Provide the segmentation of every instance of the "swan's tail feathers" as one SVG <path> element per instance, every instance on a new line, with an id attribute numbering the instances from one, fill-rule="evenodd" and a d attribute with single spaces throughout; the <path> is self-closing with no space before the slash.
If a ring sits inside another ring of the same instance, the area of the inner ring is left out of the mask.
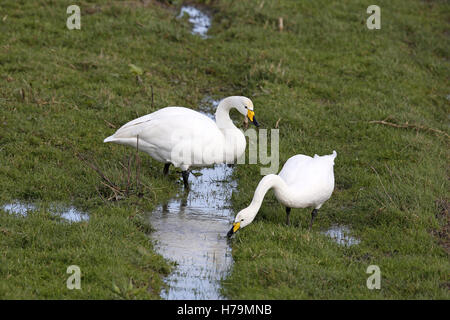
<path id="1" fill-rule="evenodd" d="M 337 156 L 337 153 L 334 149 L 332 154 L 328 156 L 331 161 L 331 162 L 334 166 L 334 161 Z"/>
<path id="2" fill-rule="evenodd" d="M 337 152 L 334 150 L 333 149 L 333 153 L 329 155 L 327 155 L 321 156 L 324 157 L 330 157 L 333 161 L 337 156 Z M 315 154 L 313 158 L 320 158 L 322 157 L 316 154 Z"/>
<path id="3" fill-rule="evenodd" d="M 106 143 L 109 142 L 113 142 L 115 139 L 113 134 L 112 136 L 110 136 L 103 140 L 105 141 L 102 142 Z"/>

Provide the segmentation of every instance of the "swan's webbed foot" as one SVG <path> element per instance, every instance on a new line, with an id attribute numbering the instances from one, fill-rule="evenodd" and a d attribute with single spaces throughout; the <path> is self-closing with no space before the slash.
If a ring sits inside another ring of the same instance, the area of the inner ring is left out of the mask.
<path id="1" fill-rule="evenodd" d="M 290 215 L 291 209 L 290 207 L 286 207 L 286 223 L 289 227 L 290 223 Z"/>
<path id="2" fill-rule="evenodd" d="M 188 182 L 189 172 L 187 169 L 186 171 L 182 171 L 183 182 L 184 184 L 185 189 L 189 190 L 189 186 Z"/>
<path id="3" fill-rule="evenodd" d="M 309 227 L 310 231 L 312 229 L 312 225 L 314 220 L 317 215 L 318 211 L 318 209 L 314 209 L 311 214 L 311 219 Z"/>
<path id="4" fill-rule="evenodd" d="M 170 163 L 165 163 L 163 171 L 163 175 L 166 176 L 168 175 L 170 165 L 172 164 Z"/>

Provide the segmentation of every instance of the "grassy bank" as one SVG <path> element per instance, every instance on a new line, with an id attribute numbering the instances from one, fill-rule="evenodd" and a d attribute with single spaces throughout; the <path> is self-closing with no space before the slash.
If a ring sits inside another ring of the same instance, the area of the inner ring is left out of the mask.
<path id="1" fill-rule="evenodd" d="M 322 208 L 311 233 L 306 228 L 310 210 L 293 210 L 291 228 L 284 225 L 284 210 L 269 193 L 254 223 L 238 233 L 233 243 L 234 269 L 224 284 L 225 293 L 231 298 L 448 298 L 448 234 L 445 228 L 448 218 L 448 135 L 448 104 L 449 5 L 439 1 L 379 1 L 382 12 L 382 30 L 368 30 L 365 24 L 367 3 L 360 1 L 333 2 L 327 1 L 207 1 L 214 22 L 207 40 L 191 35 L 188 20 L 176 19 L 178 1 L 82 1 L 81 31 L 66 29 L 68 1 L 3 1 L 0 5 L 0 204 L 20 201 L 40 204 L 40 209 L 21 218 L 0 210 L 0 298 L 158 298 L 162 276 L 169 271 L 169 265 L 154 253 L 146 234 L 145 213 L 181 188 L 178 175 L 162 178 L 162 166 L 143 154 L 137 163 L 133 149 L 101 142 L 124 122 L 171 104 L 195 108 L 205 96 L 247 95 L 254 101 L 257 117 L 265 128 L 273 128 L 279 119 L 281 165 L 292 155 L 339 152 L 335 167 L 336 188 L 332 198 Z M 259 165 L 244 165 L 234 170 L 240 190 L 232 196 L 235 212 L 248 205 L 260 177 Z M 90 221 L 69 224 L 51 214 L 48 208 L 56 201 L 72 205 L 90 214 Z M 337 245 L 319 232 L 334 224 L 348 225 L 361 244 L 348 248 Z M 82 273 L 82 290 L 66 290 L 67 265 L 79 265 Z M 380 266 L 382 278 L 381 290 L 367 290 L 365 269 L 372 264 Z M 386 119 L 390 123 L 413 125 L 417 128 L 397 128 L 369 121 Z M 144 70 L 139 82 L 128 65 L 135 64 Z M 279 31 L 279 17 L 283 17 L 283 30 Z M 101 177 L 92 164 L 111 181 Z M 131 173 L 128 183 L 128 159 Z"/>
<path id="2" fill-rule="evenodd" d="M 335 165 L 336 188 L 332 197 L 322 208 L 311 233 L 307 229 L 311 209 L 293 210 L 293 226 L 285 227 L 285 212 L 271 192 L 267 197 L 254 223 L 239 233 L 233 244 L 234 270 L 224 283 L 227 294 L 233 298 L 281 298 L 285 299 L 328 298 L 448 298 L 448 142 L 448 75 L 449 69 L 448 12 L 449 6 L 441 2 L 401 1 L 377 3 L 382 11 L 382 30 L 368 30 L 365 24 L 367 3 L 361 1 L 333 2 L 328 1 L 265 3 L 256 1 L 235 3 L 231 8 L 222 8 L 223 15 L 235 17 L 221 36 L 224 40 L 232 35 L 239 39 L 234 46 L 248 50 L 249 63 L 240 84 L 249 94 L 256 93 L 253 98 L 259 117 L 267 128 L 273 128 L 279 119 L 281 164 L 294 154 L 329 154 L 336 149 L 338 153 Z M 233 198 L 236 212 L 249 204 L 260 177 L 258 165 L 237 167 L 236 174 L 240 189 Z M 348 226 L 361 243 L 351 247 L 339 246 L 320 232 L 335 224 Z M 379 265 L 381 272 L 381 290 L 368 290 L 366 269 L 369 265 Z M 370 122 L 376 120 L 385 120 L 391 123 L 416 125 L 422 129 L 398 128 Z M 283 17 L 284 30 L 279 32 L 278 17 Z M 437 235 L 436 230 L 441 230 L 441 239 Z"/>
<path id="3" fill-rule="evenodd" d="M 169 265 L 155 253 L 147 236 L 149 228 L 145 216 L 156 204 L 174 194 L 180 186 L 175 173 L 168 179 L 162 178 L 162 166 L 142 154 L 138 163 L 134 150 L 116 145 L 103 144 L 103 140 L 125 122 L 168 105 L 181 104 L 193 108 L 205 93 L 200 92 L 212 82 L 202 69 L 207 63 L 192 55 L 193 47 L 198 52 L 201 41 L 189 37 L 189 24 L 184 20 L 177 20 L 175 8 L 155 3 L 97 1 L 79 3 L 82 10 L 81 30 L 67 30 L 66 25 L 66 8 L 73 2 L 65 1 L 1 1 L 0 62 L 1 79 L 0 92 L 0 203 L 33 203 L 39 208 L 25 217 L 12 215 L 0 209 L 0 298 L 107 298 L 158 298 L 162 283 L 161 276 L 168 273 Z M 54 203 L 72 205 L 91 216 L 89 222 L 69 223 L 49 212 Z M 68 265 L 78 265 L 82 271 L 81 290 L 67 290 Z M 138 65 L 144 72 L 138 82 L 128 64 Z"/>

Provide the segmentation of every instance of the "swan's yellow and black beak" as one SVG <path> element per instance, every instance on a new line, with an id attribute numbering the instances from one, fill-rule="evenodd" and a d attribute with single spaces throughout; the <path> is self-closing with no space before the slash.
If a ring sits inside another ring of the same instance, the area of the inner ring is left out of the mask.
<path id="1" fill-rule="evenodd" d="M 235 222 L 234 224 L 233 222 L 233 227 L 231 228 L 227 234 L 227 237 L 230 238 L 233 234 L 239 230 L 240 226 L 240 222 Z"/>
<path id="2" fill-rule="evenodd" d="M 254 111 L 250 110 L 248 110 L 247 116 L 252 123 L 257 127 L 259 127 L 259 123 L 256 120 Z"/>

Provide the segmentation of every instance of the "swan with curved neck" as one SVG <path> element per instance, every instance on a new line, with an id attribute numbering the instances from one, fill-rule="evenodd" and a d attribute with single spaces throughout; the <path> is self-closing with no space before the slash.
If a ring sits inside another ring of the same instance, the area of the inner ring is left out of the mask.
<path id="1" fill-rule="evenodd" d="M 185 187 L 188 188 L 189 168 L 205 166 L 221 163 L 233 163 L 245 152 L 246 142 L 244 134 L 234 124 L 229 115 L 230 109 L 235 109 L 246 117 L 254 124 L 258 126 L 255 116 L 253 102 L 244 96 L 231 96 L 220 101 L 215 114 L 215 122 L 205 115 L 194 110 L 182 107 L 167 107 L 128 122 L 120 128 L 111 136 L 105 139 L 104 142 L 111 142 L 131 146 L 145 152 L 157 161 L 165 163 L 163 174 L 167 176 L 170 163 L 181 169 Z"/>
<path id="2" fill-rule="evenodd" d="M 255 191 L 252 201 L 248 207 L 242 210 L 236 215 L 233 226 L 227 235 L 229 237 L 239 230 L 248 225 L 253 221 L 261 206 L 265 195 L 270 189 L 273 189 L 277 200 L 286 207 L 286 224 L 290 224 L 290 214 L 291 208 L 303 208 L 312 207 L 314 208 L 311 214 L 310 230 L 318 211 L 326 201 L 330 198 L 334 188 L 334 160 L 337 155 L 336 150 L 330 155 L 309 157 L 305 155 L 297 155 L 289 158 L 278 175 L 270 174 L 262 178 Z"/>

